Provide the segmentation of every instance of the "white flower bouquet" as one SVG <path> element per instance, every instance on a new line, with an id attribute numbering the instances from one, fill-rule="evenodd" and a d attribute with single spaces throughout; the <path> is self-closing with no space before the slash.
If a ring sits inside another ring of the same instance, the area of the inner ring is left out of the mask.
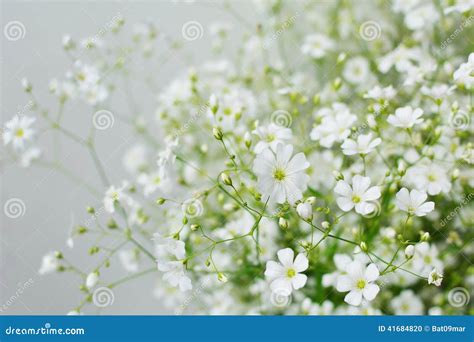
<path id="1" fill-rule="evenodd" d="M 76 272 L 84 299 L 80 304 L 71 303 L 72 315 L 110 304 L 116 286 L 154 272 L 158 280 L 149 289 L 169 311 L 178 314 L 473 314 L 470 298 L 474 284 L 474 205 L 474 172 L 473 107 L 474 77 L 473 28 L 474 2 L 466 0 L 367 2 L 337 1 L 254 1 L 261 21 L 252 24 L 228 3 L 223 6 L 243 24 L 234 36 L 235 26 L 220 22 L 209 25 L 195 21 L 185 23 L 177 40 L 161 34 L 156 22 L 137 24 L 132 32 L 119 14 L 99 37 L 86 38 L 81 44 L 67 35 L 62 44 L 72 66 L 65 76 L 51 81 L 50 92 L 59 104 L 58 111 L 45 108 L 35 94 L 35 86 L 25 79 L 22 86 L 33 102 L 31 115 L 15 116 L 4 125 L 3 140 L 13 161 L 24 167 L 44 166 L 55 168 L 73 180 L 82 181 L 36 142 L 48 131 L 88 149 L 102 183 L 102 189 L 83 184 L 98 200 L 87 208 L 91 220 L 74 227 L 67 241 L 71 249 L 79 238 L 91 244 L 87 253 L 101 260 L 90 269 L 80 269 L 64 250 L 45 254 L 39 273 Z M 158 88 L 155 74 L 134 73 L 135 65 L 161 63 L 173 51 L 204 37 L 211 38 L 213 55 L 208 62 L 200 61 Z M 128 123 L 133 144 L 123 156 L 124 180 L 112 180 L 96 149 L 96 134 L 112 128 L 115 120 Z M 63 123 L 68 108 L 81 101 L 90 107 L 90 135 L 84 138 Z M 115 91 L 118 81 L 151 89 L 151 93 L 125 94 Z M 112 262 L 123 265 L 123 279 L 109 279 L 107 269 Z M 140 109 L 141 96 L 153 101 L 155 114 Z M 113 98 L 128 96 L 129 108 L 113 108 Z M 116 34 L 129 42 L 120 48 L 111 43 Z"/>

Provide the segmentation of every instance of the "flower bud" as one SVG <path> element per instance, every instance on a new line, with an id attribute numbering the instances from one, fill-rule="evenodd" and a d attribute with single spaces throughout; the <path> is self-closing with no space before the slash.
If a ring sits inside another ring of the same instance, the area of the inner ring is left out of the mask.
<path id="1" fill-rule="evenodd" d="M 327 229 L 330 227 L 330 223 L 327 221 L 323 221 L 321 224 L 322 228 Z"/>
<path id="2" fill-rule="evenodd" d="M 280 227 L 283 229 L 287 229 L 289 226 L 288 222 L 285 218 L 281 217 L 280 217 L 278 222 Z"/>
<path id="3" fill-rule="evenodd" d="M 415 249 L 413 245 L 408 245 L 405 249 L 405 256 L 407 259 L 411 259 L 414 255 Z"/>
<path id="4" fill-rule="evenodd" d="M 314 196 L 310 196 L 312 197 L 308 197 L 305 202 L 306 202 L 312 205 L 316 203 L 316 197 Z"/>
<path id="5" fill-rule="evenodd" d="M 457 168 L 453 170 L 452 173 L 451 178 L 453 181 L 457 179 L 458 179 L 460 172 L 461 171 Z"/>
<path id="6" fill-rule="evenodd" d="M 198 224 L 191 224 L 190 228 L 192 232 L 193 231 L 197 231 L 200 227 L 200 225 Z"/>
<path id="7" fill-rule="evenodd" d="M 216 114 L 218 110 L 219 106 L 218 100 L 215 94 L 210 95 L 209 104 L 211 110 L 213 114 Z"/>
<path id="8" fill-rule="evenodd" d="M 214 127 L 212 131 L 215 138 L 216 139 L 218 140 L 222 140 L 223 136 L 223 134 L 221 130 L 219 129 L 220 128 Z"/>
<path id="9" fill-rule="evenodd" d="M 25 92 L 27 92 L 27 93 L 32 91 L 32 85 L 27 78 L 22 78 L 21 83 L 22 86 Z"/>
<path id="10" fill-rule="evenodd" d="M 249 132 L 246 132 L 244 135 L 244 139 L 245 147 L 246 145 L 247 149 L 249 149 L 252 143 L 251 136 Z"/>
<path id="11" fill-rule="evenodd" d="M 89 274 L 86 279 L 86 287 L 89 289 L 93 288 L 98 282 L 99 280 L 99 275 L 97 271 L 96 271 Z"/>
<path id="12" fill-rule="evenodd" d="M 363 252 L 367 252 L 368 250 L 368 248 L 365 242 L 362 241 L 360 244 L 360 247 Z"/>
<path id="13" fill-rule="evenodd" d="M 312 219 L 313 215 L 312 211 L 312 207 L 310 203 L 304 202 L 302 202 L 298 204 L 296 210 L 299 216 L 304 220 L 308 221 Z"/>
<path id="14" fill-rule="evenodd" d="M 219 271 L 217 276 L 219 281 L 224 282 L 222 283 L 226 283 L 228 280 L 228 278 L 222 273 L 220 272 Z"/>
<path id="15" fill-rule="evenodd" d="M 333 171 L 333 176 L 335 177 L 336 181 L 343 180 L 344 180 L 344 176 L 341 172 L 337 171 Z"/>
<path id="16" fill-rule="evenodd" d="M 159 198 L 156 200 L 156 204 L 161 205 L 163 205 L 164 204 L 166 200 L 163 198 Z"/>
<path id="17" fill-rule="evenodd" d="M 221 175 L 221 179 L 224 184 L 230 186 L 232 186 L 232 181 L 231 177 L 226 173 L 224 171 Z"/>
<path id="18" fill-rule="evenodd" d="M 420 240 L 420 241 L 425 242 L 429 240 L 430 238 L 430 234 L 427 232 L 426 232 L 422 234 Z"/>

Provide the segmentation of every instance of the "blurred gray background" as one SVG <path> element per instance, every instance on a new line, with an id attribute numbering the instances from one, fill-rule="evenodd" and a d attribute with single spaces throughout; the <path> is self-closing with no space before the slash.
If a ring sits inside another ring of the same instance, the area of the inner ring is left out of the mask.
<path id="1" fill-rule="evenodd" d="M 84 37 L 93 36 L 119 12 L 126 20 L 124 31 L 131 31 L 133 24 L 151 19 L 161 32 L 172 38 L 180 38 L 182 24 L 191 20 L 199 21 L 204 26 L 204 37 L 184 45 L 182 50 L 170 58 L 157 70 L 148 70 L 144 66 L 142 72 L 152 74 L 157 85 L 162 87 L 193 63 L 198 65 L 210 57 L 209 23 L 218 20 L 232 24 L 234 32 L 242 31 L 242 24 L 237 17 L 225 10 L 223 2 L 213 1 L 190 3 L 186 1 L 1 1 L 2 32 L 1 43 L 1 106 L 2 124 L 18 113 L 33 114 L 27 111 L 29 98 L 21 89 L 20 78 L 28 77 L 41 104 L 54 112 L 58 105 L 48 93 L 48 82 L 53 78 L 64 79 L 65 71 L 71 69 L 72 62 L 62 50 L 61 41 L 64 34 L 69 34 L 78 40 Z M 98 202 L 82 187 L 73 183 L 60 173 L 38 167 L 22 168 L 0 159 L 0 180 L 1 206 L 10 198 L 20 198 L 25 204 L 26 211 L 23 216 L 13 219 L 5 216 L 2 209 L 0 225 L 0 314 L 65 314 L 84 299 L 78 288 L 80 284 L 79 277 L 69 274 L 38 275 L 42 257 L 46 252 L 58 249 L 66 251 L 68 258 L 87 270 L 94 265 L 86 254 L 87 244 L 76 241 L 76 245 L 71 251 L 65 245 L 71 225 L 83 223 L 87 218 L 85 206 Z M 158 274 L 151 274 L 114 289 L 116 302 L 102 312 L 109 314 L 166 314 L 151 294 Z M 112 183 L 119 183 L 126 175 L 121 162 L 124 151 L 135 142 L 129 127 L 116 119 L 113 128 L 100 132 L 97 138 L 98 153 L 106 165 L 106 170 Z M 100 191 L 104 191 L 87 150 L 61 137 L 61 161 Z M 67 106 L 64 125 L 74 130 L 78 135 L 85 136 L 90 125 L 90 106 Z M 144 116 L 153 118 L 156 105 L 154 94 L 134 88 L 134 94 Z M 233 8 L 249 23 L 257 21 L 255 10 L 251 1 L 232 1 Z M 19 20 L 25 27 L 25 37 L 15 41 L 7 40 L 3 31 L 6 23 Z M 49 157 L 55 140 L 50 133 L 40 138 L 40 145 Z M 106 275 L 109 279 L 117 279 L 125 275 L 120 265 L 113 265 Z M 118 92 L 128 92 L 119 85 Z M 16 295 L 20 287 L 23 291 L 20 295 Z"/>

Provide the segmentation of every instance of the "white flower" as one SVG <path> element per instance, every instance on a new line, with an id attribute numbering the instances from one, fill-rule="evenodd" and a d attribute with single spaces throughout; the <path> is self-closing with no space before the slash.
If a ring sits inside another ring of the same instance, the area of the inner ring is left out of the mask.
<path id="1" fill-rule="evenodd" d="M 426 192 L 430 195 L 438 195 L 440 192 L 447 193 L 451 190 L 452 185 L 447 172 L 445 168 L 431 161 L 424 159 L 423 161 L 408 169 L 406 174 L 403 180 L 415 186 L 419 190 Z"/>
<path id="2" fill-rule="evenodd" d="M 294 254 L 293 250 L 289 248 L 279 250 L 277 253 L 279 262 L 269 261 L 266 264 L 265 276 L 267 276 L 271 282 L 270 287 L 273 292 L 278 291 L 283 291 L 289 295 L 293 290 L 297 290 L 301 288 L 306 284 L 307 276 L 300 273 L 305 271 L 308 267 L 308 260 L 304 254 L 300 253 L 294 259 Z"/>
<path id="3" fill-rule="evenodd" d="M 467 63 L 462 63 L 459 67 L 454 73 L 453 75 L 454 79 L 458 84 L 462 84 L 463 85 L 468 89 L 470 89 L 474 87 L 474 53 L 470 53 Z"/>
<path id="4" fill-rule="evenodd" d="M 259 190 L 262 194 L 264 201 L 269 198 L 278 203 L 283 203 L 287 200 L 291 205 L 303 197 L 302 193 L 306 190 L 309 177 L 304 170 L 309 167 L 309 163 L 303 153 L 298 153 L 292 157 L 293 151 L 293 145 L 288 145 L 278 144 L 275 152 L 267 149 L 258 154 L 254 162 L 253 170 L 258 177 L 258 186 Z"/>
<path id="5" fill-rule="evenodd" d="M 158 190 L 160 190 L 164 193 L 168 193 L 171 189 L 171 183 L 167 176 L 163 176 L 163 172 L 159 171 L 156 171 L 151 173 L 143 173 L 138 176 L 137 182 L 144 187 L 144 196 L 148 197 L 153 194 Z"/>
<path id="6" fill-rule="evenodd" d="M 425 202 L 427 198 L 427 194 L 414 189 L 409 192 L 407 188 L 402 188 L 396 195 L 396 204 L 399 209 L 406 212 L 411 215 L 420 216 L 418 217 L 424 216 L 430 212 L 434 210 L 434 202 Z"/>
<path id="7" fill-rule="evenodd" d="M 395 111 L 395 115 L 390 114 L 387 120 L 391 125 L 397 127 L 406 128 L 410 128 L 417 124 L 418 124 L 424 121 L 421 117 L 423 114 L 423 110 L 419 108 L 414 109 L 410 106 L 408 106 L 399 108 Z"/>
<path id="8" fill-rule="evenodd" d="M 145 146 L 141 144 L 136 144 L 127 150 L 122 160 L 123 165 L 129 173 L 134 174 L 140 171 L 144 171 L 142 170 L 147 166 L 148 152 Z"/>
<path id="9" fill-rule="evenodd" d="M 98 282 L 99 280 L 99 275 L 97 272 L 93 272 L 89 274 L 88 275 L 86 279 L 86 287 L 89 289 L 93 288 Z"/>
<path id="10" fill-rule="evenodd" d="M 168 282 L 171 286 L 175 287 L 179 287 L 182 292 L 192 289 L 192 284 L 190 278 L 186 276 L 185 272 L 184 265 L 181 261 L 167 261 L 165 262 L 157 262 L 158 270 L 164 272 L 163 279 Z"/>
<path id="11" fill-rule="evenodd" d="M 365 82 L 369 76 L 370 72 L 369 63 L 365 58 L 361 57 L 356 57 L 349 60 L 346 64 L 343 71 L 343 75 L 346 80 L 351 83 L 357 84 L 361 84 Z"/>
<path id="12" fill-rule="evenodd" d="M 363 98 L 371 99 L 379 101 L 380 100 L 391 100 L 396 94 L 396 92 L 392 85 L 384 88 L 382 88 L 377 85 L 366 93 Z"/>
<path id="13" fill-rule="evenodd" d="M 380 58 L 378 68 L 383 73 L 387 73 L 394 65 L 398 72 L 406 72 L 413 67 L 413 61 L 417 61 L 422 60 L 423 56 L 419 48 L 407 48 L 401 44 L 400 46 L 390 52 L 386 55 Z"/>
<path id="14" fill-rule="evenodd" d="M 123 181 L 121 187 L 118 188 L 112 185 L 106 192 L 103 200 L 103 204 L 106 211 L 110 213 L 115 213 L 115 204 L 123 202 L 127 204 L 131 204 L 131 198 L 126 194 L 125 190 L 128 186 L 128 182 Z"/>
<path id="15" fill-rule="evenodd" d="M 436 270 L 436 268 L 434 268 L 430 273 L 428 277 L 428 284 L 434 284 L 434 285 L 439 287 L 441 284 L 443 279 L 443 275 Z"/>
<path id="16" fill-rule="evenodd" d="M 120 251 L 118 255 L 121 263 L 125 270 L 129 272 L 137 272 L 139 268 L 139 263 L 138 265 L 139 257 L 138 259 L 139 254 L 138 254 L 137 250 L 131 249 L 127 250 L 124 250 Z"/>
<path id="17" fill-rule="evenodd" d="M 38 272 L 41 275 L 43 275 L 54 272 L 58 269 L 59 265 L 59 262 L 57 257 L 56 256 L 57 252 L 50 252 L 43 256 L 41 266 Z"/>
<path id="18" fill-rule="evenodd" d="M 96 67 L 82 63 L 81 61 L 76 61 L 74 64 L 74 68 L 73 77 L 76 81 L 81 91 L 86 91 L 96 86 L 100 79 L 99 73 Z"/>
<path id="19" fill-rule="evenodd" d="M 395 315 L 423 315 L 423 304 L 421 300 L 414 294 L 412 290 L 406 290 L 401 292 L 399 296 L 395 298 L 391 301 L 391 307 L 393 308 Z"/>
<path id="20" fill-rule="evenodd" d="M 457 0 L 454 2 L 456 3 L 451 6 L 446 8 L 444 11 L 445 14 L 448 14 L 452 12 L 458 12 L 463 13 L 468 11 L 473 8 L 474 8 L 474 0 Z"/>
<path id="21" fill-rule="evenodd" d="M 381 139 L 379 138 L 372 140 L 372 133 L 365 135 L 359 135 L 357 138 L 357 142 L 352 139 L 347 138 L 341 146 L 345 155 L 363 154 L 367 154 L 371 152 L 381 143 Z"/>
<path id="22" fill-rule="evenodd" d="M 425 277 L 428 277 L 430 273 L 434 268 L 442 273 L 443 265 L 438 258 L 439 252 L 435 245 L 431 245 L 425 241 L 415 245 L 415 254 L 413 258 L 412 265 L 413 269 L 416 273 L 421 275 Z"/>
<path id="23" fill-rule="evenodd" d="M 327 51 L 334 49 L 334 43 L 331 39 L 324 35 L 320 34 L 312 34 L 307 36 L 306 36 L 301 50 L 303 54 L 308 55 L 316 59 L 322 58 L 326 55 Z"/>
<path id="24" fill-rule="evenodd" d="M 302 202 L 298 204 L 296 209 L 298 214 L 303 220 L 307 220 L 311 219 L 313 215 L 312 211 L 312 207 L 310 203 L 306 202 Z"/>
<path id="25" fill-rule="evenodd" d="M 169 255 L 175 256 L 174 257 L 179 260 L 185 258 L 185 242 L 175 239 L 171 237 L 165 237 L 158 233 L 153 234 L 153 241 L 155 241 L 156 249 L 155 247 L 159 260 L 160 258 Z"/>
<path id="26" fill-rule="evenodd" d="M 439 14 L 435 7 L 434 7 L 432 3 L 428 3 L 417 7 L 407 12 L 405 18 L 405 23 L 408 28 L 412 30 L 417 30 L 426 29 L 427 26 L 431 25 L 436 22 L 439 18 Z"/>
<path id="27" fill-rule="evenodd" d="M 37 159 L 41 156 L 41 151 L 39 148 L 35 147 L 31 147 L 26 150 L 26 151 L 22 153 L 19 159 L 20 166 L 25 168 L 30 166 L 32 161 L 36 160 Z"/>
<path id="28" fill-rule="evenodd" d="M 254 152 L 257 154 L 261 153 L 265 149 L 269 147 L 275 152 L 278 144 L 287 142 L 292 139 L 292 134 L 291 129 L 284 127 L 272 123 L 266 127 L 258 126 L 252 133 L 258 136 L 261 140 L 255 145 Z"/>
<path id="29" fill-rule="evenodd" d="M 364 215 L 371 213 L 376 209 L 376 205 L 373 202 L 381 196 L 380 187 L 376 186 L 370 187 L 371 181 L 369 177 L 364 177 L 356 174 L 352 179 L 352 186 L 343 180 L 338 181 L 334 190 L 334 192 L 342 196 L 337 198 L 337 203 L 340 209 L 347 212 L 354 208 L 357 213 Z"/>
<path id="30" fill-rule="evenodd" d="M 349 305 L 359 306 L 362 302 L 362 297 L 369 301 L 373 300 L 377 295 L 380 289 L 379 286 L 373 283 L 379 276 L 379 271 L 376 265 L 372 263 L 365 267 L 360 261 L 353 261 L 346 266 L 346 270 L 347 274 L 338 276 L 336 289 L 340 292 L 349 292 L 344 299 Z"/>
<path id="31" fill-rule="evenodd" d="M 348 108 L 344 104 L 334 103 L 331 108 L 324 108 L 317 112 L 318 114 L 323 116 L 321 123 L 315 127 L 313 129 L 310 134 L 311 139 L 320 142 L 321 146 L 329 148 L 332 147 L 333 143 L 337 141 L 342 141 L 350 135 L 350 129 L 357 118 L 355 115 L 351 114 Z"/>
<path id="32" fill-rule="evenodd" d="M 31 117 L 15 115 L 10 121 L 6 122 L 3 134 L 3 140 L 5 145 L 12 143 L 14 149 L 18 151 L 23 149 L 26 141 L 31 140 L 34 134 L 34 130 L 30 127 L 36 119 Z"/>

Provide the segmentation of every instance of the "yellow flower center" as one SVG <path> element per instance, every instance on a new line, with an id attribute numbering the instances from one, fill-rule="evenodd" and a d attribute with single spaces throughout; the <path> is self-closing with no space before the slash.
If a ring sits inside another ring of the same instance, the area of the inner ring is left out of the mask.
<path id="1" fill-rule="evenodd" d="M 287 270 L 287 274 L 288 278 L 292 278 L 296 275 L 296 271 L 292 268 L 290 268 Z"/>
<path id="2" fill-rule="evenodd" d="M 273 176 L 276 180 L 281 181 L 285 179 L 286 175 L 285 170 L 281 169 L 282 168 L 278 168 L 274 170 Z"/>
<path id="3" fill-rule="evenodd" d="M 352 201 L 355 203 L 359 203 L 361 200 L 361 198 L 359 196 L 355 195 L 352 197 Z"/>
<path id="4" fill-rule="evenodd" d="M 424 258 L 424 262 L 427 264 L 431 264 L 432 260 L 433 259 L 429 256 L 425 256 Z"/>
<path id="5" fill-rule="evenodd" d="M 266 139 L 267 142 L 271 142 L 275 140 L 275 136 L 272 134 L 268 134 L 266 138 Z"/>
<path id="6" fill-rule="evenodd" d="M 433 182 L 437 180 L 437 179 L 436 175 L 435 175 L 432 174 L 428 175 L 428 180 L 431 182 Z"/>
<path id="7" fill-rule="evenodd" d="M 366 285 L 366 281 L 362 279 L 358 281 L 356 285 L 358 289 L 362 290 L 363 289 L 364 289 Z"/>
<path id="8" fill-rule="evenodd" d="M 161 181 L 160 177 L 155 177 L 153 180 L 154 184 L 159 185 Z"/>
<path id="9" fill-rule="evenodd" d="M 111 196 L 114 201 L 118 201 L 119 197 L 119 196 L 118 192 L 113 192 Z"/>
<path id="10" fill-rule="evenodd" d="M 20 138 L 24 136 L 24 130 L 21 128 L 20 128 L 16 130 L 15 135 L 16 137 Z"/>

